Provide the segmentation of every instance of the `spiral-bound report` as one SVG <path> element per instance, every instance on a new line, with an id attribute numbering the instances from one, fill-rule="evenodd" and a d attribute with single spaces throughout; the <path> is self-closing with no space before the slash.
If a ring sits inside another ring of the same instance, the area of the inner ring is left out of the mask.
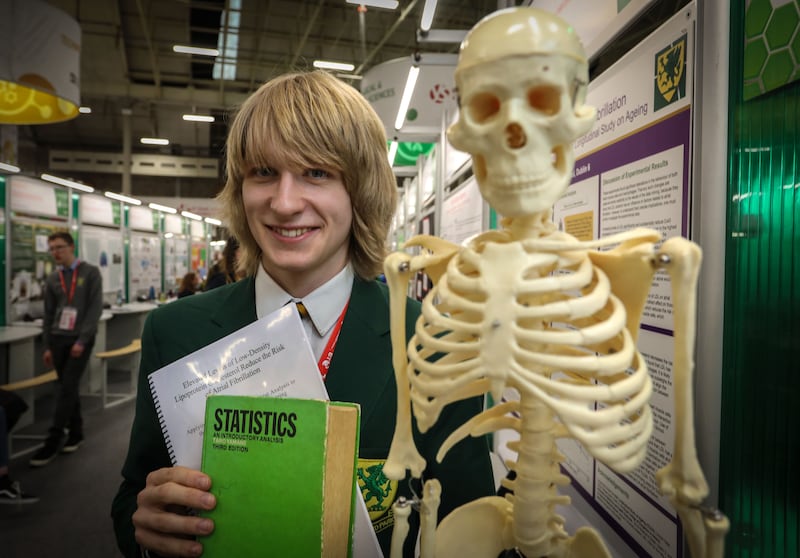
<path id="1" fill-rule="evenodd" d="M 209 395 L 245 395 L 328 400 L 327 393 L 295 305 L 288 305 L 197 351 L 152 373 L 148 378 L 163 435 L 173 464 L 200 470 L 206 399 Z"/>

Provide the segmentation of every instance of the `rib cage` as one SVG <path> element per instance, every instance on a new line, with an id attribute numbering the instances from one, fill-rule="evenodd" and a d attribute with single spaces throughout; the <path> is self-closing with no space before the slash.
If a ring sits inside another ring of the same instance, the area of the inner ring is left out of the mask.
<path id="1" fill-rule="evenodd" d="M 645 365 L 626 328 L 625 308 L 611 292 L 607 276 L 592 264 L 585 251 L 528 253 L 521 243 L 484 243 L 465 249 L 450 260 L 446 273 L 423 302 L 422 312 L 408 348 L 411 397 L 419 426 L 425 430 L 436 421 L 443 406 L 452 401 L 489 390 L 498 398 L 507 385 L 519 390 L 521 401 L 532 397 L 542 402 L 561 422 L 569 435 L 580 441 L 593 456 L 620 472 L 634 469 L 644 457 L 653 422 L 648 404 L 652 386 Z"/>

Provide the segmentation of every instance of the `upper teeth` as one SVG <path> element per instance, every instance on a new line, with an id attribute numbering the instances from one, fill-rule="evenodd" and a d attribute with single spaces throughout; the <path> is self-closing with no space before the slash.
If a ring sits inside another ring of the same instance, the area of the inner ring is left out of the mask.
<path id="1" fill-rule="evenodd" d="M 275 231 L 279 234 L 283 236 L 292 237 L 296 237 L 306 233 L 311 230 L 310 228 L 288 229 L 275 228 Z"/>

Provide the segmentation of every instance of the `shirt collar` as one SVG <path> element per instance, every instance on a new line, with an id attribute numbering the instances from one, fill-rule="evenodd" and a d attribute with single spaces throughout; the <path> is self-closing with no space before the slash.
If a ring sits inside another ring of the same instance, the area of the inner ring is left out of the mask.
<path id="1" fill-rule="evenodd" d="M 57 269 L 64 271 L 68 270 L 73 271 L 77 268 L 80 262 L 78 258 L 75 258 L 70 266 L 59 265 L 58 264 Z"/>
<path id="2" fill-rule="evenodd" d="M 354 276 L 351 266 L 347 265 L 339 273 L 305 297 L 302 301 L 308 312 L 309 317 L 319 335 L 324 337 L 337 321 L 350 297 Z M 285 292 L 269 275 L 260 264 L 255 281 L 256 316 L 260 319 L 290 302 L 297 302 L 301 301 Z"/>

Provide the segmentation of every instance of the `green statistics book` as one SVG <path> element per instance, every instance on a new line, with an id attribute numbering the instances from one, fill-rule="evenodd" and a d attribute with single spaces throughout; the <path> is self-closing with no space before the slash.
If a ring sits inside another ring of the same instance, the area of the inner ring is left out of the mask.
<path id="1" fill-rule="evenodd" d="M 201 469 L 212 478 L 211 492 L 217 497 L 216 509 L 199 514 L 214 520 L 215 528 L 211 535 L 198 539 L 204 544 L 204 557 L 255 557 L 270 556 L 306 558 L 319 556 L 338 558 L 352 555 L 354 504 L 360 417 L 358 404 L 309 399 L 279 398 L 229 395 L 212 395 L 207 398 Z"/>

